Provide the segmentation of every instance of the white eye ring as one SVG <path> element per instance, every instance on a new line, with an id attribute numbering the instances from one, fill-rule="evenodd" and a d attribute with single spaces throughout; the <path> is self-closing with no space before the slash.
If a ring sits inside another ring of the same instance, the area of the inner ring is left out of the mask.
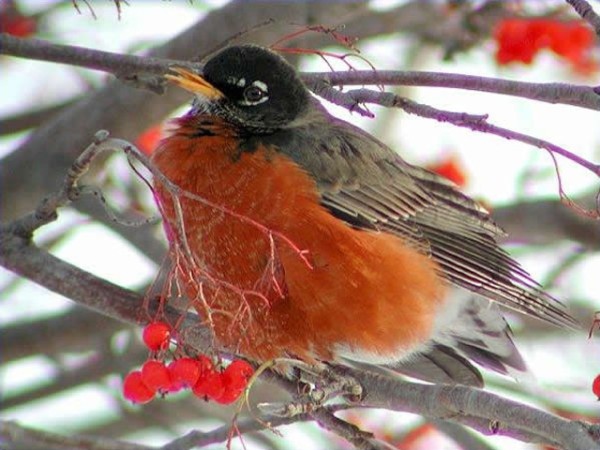
<path id="1" fill-rule="evenodd" d="M 246 87 L 243 92 L 244 98 L 243 100 L 239 101 L 239 104 L 246 106 L 252 106 L 257 105 L 263 103 L 269 99 L 267 94 L 268 90 L 266 84 L 258 80 L 253 82 L 250 86 Z"/>
<path id="2" fill-rule="evenodd" d="M 250 86 L 244 90 L 244 97 L 247 102 L 254 104 L 260 102 L 266 93 L 260 88 L 258 86 L 252 85 Z"/>

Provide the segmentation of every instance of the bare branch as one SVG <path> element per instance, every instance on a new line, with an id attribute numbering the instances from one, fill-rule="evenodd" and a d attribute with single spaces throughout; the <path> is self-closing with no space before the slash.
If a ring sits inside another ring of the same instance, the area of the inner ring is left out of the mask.
<path id="1" fill-rule="evenodd" d="M 506 95 L 555 104 L 565 104 L 598 111 L 600 107 L 600 88 L 581 85 L 562 83 L 535 83 L 469 75 L 436 72 L 396 71 L 357 71 L 343 72 L 322 72 L 306 73 L 301 76 L 310 88 L 319 83 L 341 86 L 358 85 L 391 85 L 432 87 L 461 89 Z"/>
<path id="2" fill-rule="evenodd" d="M 95 327 L 98 319 L 98 314 L 83 308 L 77 307 L 64 314 L 50 318 L 44 318 L 2 326 L 2 343 L 3 349 L 2 354 L 4 363 L 35 354 L 42 353 L 52 356 L 64 352 L 73 352 L 86 350 L 95 347 L 97 343 L 107 338 L 116 332 L 125 328 L 122 322 L 107 320 L 103 322 L 102 327 Z M 94 333 L 90 333 L 89 329 L 95 329 Z M 36 332 L 32 333 L 33 328 Z"/>
<path id="3" fill-rule="evenodd" d="M 543 199 L 539 198 L 499 207 L 494 209 L 492 214 L 494 218 L 508 233 L 508 242 L 525 243 L 532 245 L 546 245 L 567 239 L 582 244 L 586 249 L 596 250 L 600 249 L 600 224 L 587 218 L 564 206 L 560 201 L 549 199 Z M 597 209 L 599 204 L 596 192 L 575 199 L 577 203 L 588 209 Z"/>
<path id="4" fill-rule="evenodd" d="M 302 77 L 309 88 L 317 93 L 326 85 L 346 86 L 351 85 L 398 85 L 464 89 L 520 97 L 553 104 L 563 104 L 595 110 L 600 110 L 600 94 L 597 88 L 588 86 L 563 83 L 534 83 L 479 76 L 434 72 L 353 70 L 349 71 L 302 73 Z M 163 75 L 173 66 L 183 66 L 201 72 L 203 66 L 190 61 L 174 60 L 119 54 L 75 46 L 53 44 L 47 41 L 30 38 L 26 39 L 0 34 L 0 54 L 4 54 L 31 59 L 68 64 L 111 73 L 125 80 L 141 80 L 141 87 L 148 87 L 148 83 L 143 83 L 142 74 Z"/>
<path id="5" fill-rule="evenodd" d="M 586 21 L 591 25 L 597 35 L 600 36 L 600 16 L 596 14 L 591 5 L 585 0 L 565 0 L 568 4 L 572 6 L 575 11 Z"/>
<path id="6" fill-rule="evenodd" d="M 26 130 L 35 127 L 39 125 L 67 107 L 73 104 L 74 100 L 70 100 L 65 102 L 48 106 L 42 108 L 21 113 L 8 117 L 0 118 L 0 136 L 11 134 Z"/>
<path id="7" fill-rule="evenodd" d="M 486 115 L 472 115 L 465 113 L 460 113 L 441 110 L 386 92 L 379 92 L 366 89 L 359 89 L 346 92 L 338 92 L 335 98 L 330 97 L 332 101 L 340 102 L 342 106 L 346 106 L 363 102 L 377 104 L 389 107 L 398 107 L 409 113 L 466 128 L 476 131 L 499 136 L 506 139 L 519 141 L 548 151 L 562 156 L 589 170 L 597 176 L 600 176 L 600 165 L 592 163 L 574 153 L 547 141 L 489 123 Z"/>
<path id="8" fill-rule="evenodd" d="M 169 67 L 173 65 L 183 65 L 199 71 L 201 67 L 190 62 L 163 59 L 146 56 L 138 56 L 113 53 L 76 46 L 54 44 L 43 40 L 32 38 L 19 38 L 5 34 L 0 34 L 0 54 L 36 60 L 66 64 L 112 73 L 116 76 L 125 80 L 140 80 L 139 73 L 161 75 L 168 71 Z"/>
<path id="9" fill-rule="evenodd" d="M 502 398 L 494 394 L 476 389 L 462 386 L 430 385 L 411 383 L 368 372 L 356 372 L 352 373 L 364 388 L 365 395 L 361 402 L 362 405 L 411 412 L 431 418 L 462 422 L 463 418 L 472 427 L 485 434 L 503 434 L 511 436 L 522 434 L 537 436 L 536 441 L 571 449 L 588 450 L 596 447 L 600 444 L 590 435 L 589 429 L 590 425 L 575 421 L 569 421 L 526 405 Z"/>
<path id="10" fill-rule="evenodd" d="M 100 380 L 104 377 L 114 373 L 118 373 L 122 372 L 124 359 L 129 364 L 133 365 L 144 361 L 147 357 L 147 350 L 140 345 L 133 350 L 117 358 L 113 358 L 112 355 L 103 355 L 99 358 L 94 358 L 81 366 L 76 368 L 70 367 L 66 370 L 62 370 L 50 384 L 13 396 L 8 396 L 4 398 L 2 404 L 4 409 L 8 409 L 53 395 L 66 390 L 72 389 L 73 387 Z M 96 313 L 96 320 L 99 318 Z"/>
<path id="11" fill-rule="evenodd" d="M 76 450 L 156 450 L 152 447 L 131 443 L 124 441 L 111 439 L 104 437 L 65 436 L 38 430 L 31 428 L 22 426 L 12 421 L 0 421 L 0 442 L 2 442 L 4 449 L 9 450 L 21 448 L 52 450 L 63 450 L 67 449 Z"/>
<path id="12" fill-rule="evenodd" d="M 189 450 L 195 447 L 203 447 L 227 441 L 232 438 L 232 424 L 227 424 L 208 432 L 203 432 L 195 430 L 160 447 L 160 450 Z M 252 432 L 265 430 L 265 423 L 273 430 L 280 426 L 298 422 L 311 420 L 310 415 L 300 415 L 293 418 L 286 418 L 265 415 L 239 422 L 234 426 L 238 436 Z"/>
<path id="13" fill-rule="evenodd" d="M 310 414 L 323 427 L 333 433 L 343 438 L 353 445 L 356 448 L 362 450 L 379 450 L 383 447 L 376 441 L 373 434 L 362 430 L 356 426 L 349 423 L 337 417 L 329 411 L 320 408 Z"/>
<path id="14" fill-rule="evenodd" d="M 493 450 L 493 447 L 484 441 L 482 437 L 471 431 L 463 426 L 448 421 L 440 420 L 429 421 L 434 425 L 436 429 L 443 433 L 460 446 L 460 448 L 471 450 Z"/>

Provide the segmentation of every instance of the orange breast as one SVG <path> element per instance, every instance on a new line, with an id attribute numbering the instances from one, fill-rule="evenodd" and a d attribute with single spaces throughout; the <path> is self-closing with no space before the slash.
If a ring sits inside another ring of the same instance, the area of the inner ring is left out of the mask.
<path id="1" fill-rule="evenodd" d="M 210 306 L 214 331 L 221 344 L 259 360 L 292 355 L 311 361 L 315 359 L 330 360 L 340 353 L 354 353 L 386 359 L 398 357 L 427 340 L 432 331 L 434 318 L 444 295 L 444 285 L 437 273 L 435 263 L 393 235 L 353 229 L 333 216 L 319 204 L 315 181 L 293 162 L 272 149 L 263 148 L 251 153 L 238 154 L 234 139 L 215 136 L 190 137 L 181 132 L 165 140 L 154 156 L 154 163 L 171 181 L 186 191 L 200 197 L 202 201 L 180 197 L 187 241 L 202 270 L 194 276 L 202 280 L 202 293 L 196 284 L 188 283 L 188 295 L 196 299 L 198 312 L 207 315 L 198 300 L 201 293 Z M 173 204 L 163 186 L 156 185 L 168 219 L 173 219 Z"/>

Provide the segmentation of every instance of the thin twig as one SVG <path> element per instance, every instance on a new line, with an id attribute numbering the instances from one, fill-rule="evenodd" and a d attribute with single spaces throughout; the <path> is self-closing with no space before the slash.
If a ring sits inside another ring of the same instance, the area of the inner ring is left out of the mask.
<path id="1" fill-rule="evenodd" d="M 363 102 L 377 104 L 388 107 L 398 107 L 409 113 L 443 122 L 447 122 L 459 127 L 464 127 L 476 131 L 499 136 L 510 140 L 514 140 L 534 146 L 562 156 L 587 169 L 597 176 L 600 176 L 600 165 L 591 162 L 563 148 L 542 139 L 491 124 L 487 120 L 487 115 L 475 115 L 459 112 L 455 112 L 437 109 L 427 105 L 421 104 L 388 92 L 380 92 L 367 89 L 359 89 L 346 92 L 340 92 L 332 101 L 340 102 L 342 106 Z"/>
<path id="2" fill-rule="evenodd" d="M 205 432 L 194 430 L 160 447 L 160 450 L 189 450 L 195 447 L 202 447 L 227 441 L 231 435 L 231 424 L 226 424 L 211 431 Z M 288 424 L 312 420 L 310 415 L 305 414 L 291 418 L 272 416 L 267 415 L 258 417 L 259 420 L 253 419 L 249 419 L 236 423 L 236 432 L 241 435 L 251 432 L 262 431 L 266 430 L 265 425 L 266 423 L 270 430 Z"/>

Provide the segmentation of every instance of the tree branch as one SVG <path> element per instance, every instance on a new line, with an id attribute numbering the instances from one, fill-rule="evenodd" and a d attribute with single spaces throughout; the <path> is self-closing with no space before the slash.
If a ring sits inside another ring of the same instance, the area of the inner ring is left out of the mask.
<path id="1" fill-rule="evenodd" d="M 168 71 L 169 67 L 173 65 L 183 65 L 199 71 L 201 66 L 189 62 L 143 56 L 120 54 L 87 48 L 78 46 L 54 44 L 44 40 L 33 38 L 18 38 L 1 32 L 0 37 L 0 54 L 42 61 L 58 63 L 87 68 L 111 73 L 118 77 L 126 79 L 136 74 L 142 73 L 147 74 L 161 75 Z"/>
<path id="2" fill-rule="evenodd" d="M 591 25 L 595 32 L 597 36 L 600 36 L 600 16 L 596 14 L 591 5 L 585 0 L 565 0 L 568 4 L 572 6 L 575 11 L 586 21 Z"/>
<path id="3" fill-rule="evenodd" d="M 543 199 L 537 198 L 495 208 L 492 212 L 494 219 L 508 232 L 508 242 L 523 243 L 540 246 L 567 240 L 582 244 L 586 249 L 596 251 L 600 249 L 600 227 L 599 223 L 577 213 L 570 208 L 566 208 L 562 202 L 552 199 Z M 597 194 L 593 193 L 575 199 L 576 203 L 581 205 L 585 208 L 592 210 L 598 209 L 598 201 Z"/>
<path id="4" fill-rule="evenodd" d="M 56 104 L 25 112 L 9 117 L 0 118 L 0 136 L 8 135 L 29 129 L 39 125 L 67 107 L 73 104 L 75 100 L 69 100 L 62 103 Z"/>
<path id="5" fill-rule="evenodd" d="M 139 444 L 135 444 L 120 440 L 115 440 L 103 437 L 69 436 L 60 435 L 22 426 L 12 421 L 0 421 L 0 442 L 5 450 L 28 448 L 32 450 L 40 449 L 49 450 L 63 450 L 67 449 L 74 450 L 155 450 L 155 448 Z"/>
<path id="6" fill-rule="evenodd" d="M 491 124 L 487 120 L 487 115 L 478 115 L 440 110 L 433 107 L 415 102 L 388 92 L 379 92 L 366 89 L 362 89 L 345 92 L 336 91 L 335 96 L 327 97 L 325 89 L 321 86 L 319 92 L 326 98 L 340 105 L 351 109 L 361 102 L 377 104 L 388 107 L 398 107 L 409 113 L 466 128 L 487 134 L 496 135 L 510 140 L 514 140 L 547 150 L 553 154 L 558 154 L 587 169 L 597 176 L 600 176 L 600 165 L 592 163 L 574 153 L 545 140 Z"/>
<path id="7" fill-rule="evenodd" d="M 361 401 L 362 405 L 416 413 L 431 418 L 461 422 L 463 417 L 467 418 L 467 424 L 485 434 L 504 434 L 513 437 L 520 433 L 525 433 L 536 437 L 536 441 L 574 450 L 587 450 L 597 447 L 600 443 L 591 436 L 589 429 L 590 425 L 575 421 L 570 421 L 519 403 L 505 399 L 489 392 L 463 386 L 430 385 L 411 383 L 368 372 L 353 371 L 352 375 L 358 380 L 365 390 L 365 395 Z"/>
<path id="8" fill-rule="evenodd" d="M 121 322 L 106 320 L 101 328 L 96 329 L 93 334 L 88 332 L 97 324 L 97 314 L 83 308 L 75 307 L 70 311 L 56 317 L 39 319 L 2 326 L 2 361 L 6 363 L 28 356 L 41 353 L 52 356 L 62 352 L 75 352 L 94 348 L 97 343 L 125 327 Z M 31 333 L 32 328 L 37 332 Z"/>
<path id="9" fill-rule="evenodd" d="M 599 111 L 600 107 L 600 93 L 596 87 L 563 83 L 535 83 L 469 75 L 420 71 L 354 70 L 348 71 L 303 73 L 302 78 L 309 88 L 317 93 L 324 85 L 335 86 L 364 85 L 393 85 L 450 88 L 469 90 L 513 96 L 554 104 L 564 104 Z M 0 33 L 0 54 L 51 62 L 55 62 L 84 67 L 93 70 L 105 71 L 125 80 L 143 79 L 143 74 L 162 75 L 168 72 L 170 67 L 183 66 L 201 72 L 202 65 L 189 61 L 119 54 L 75 46 L 55 44 L 45 41 L 31 38 L 23 39 Z"/>
<path id="10" fill-rule="evenodd" d="M 469 75 L 420 71 L 384 71 L 358 70 L 354 71 L 320 72 L 302 74 L 304 82 L 310 87 L 323 83 L 331 86 L 368 85 L 382 85 L 415 86 L 461 89 L 513 96 L 542 102 L 575 106 L 598 111 L 600 107 L 600 89 L 588 86 L 563 83 L 535 83 Z"/>

